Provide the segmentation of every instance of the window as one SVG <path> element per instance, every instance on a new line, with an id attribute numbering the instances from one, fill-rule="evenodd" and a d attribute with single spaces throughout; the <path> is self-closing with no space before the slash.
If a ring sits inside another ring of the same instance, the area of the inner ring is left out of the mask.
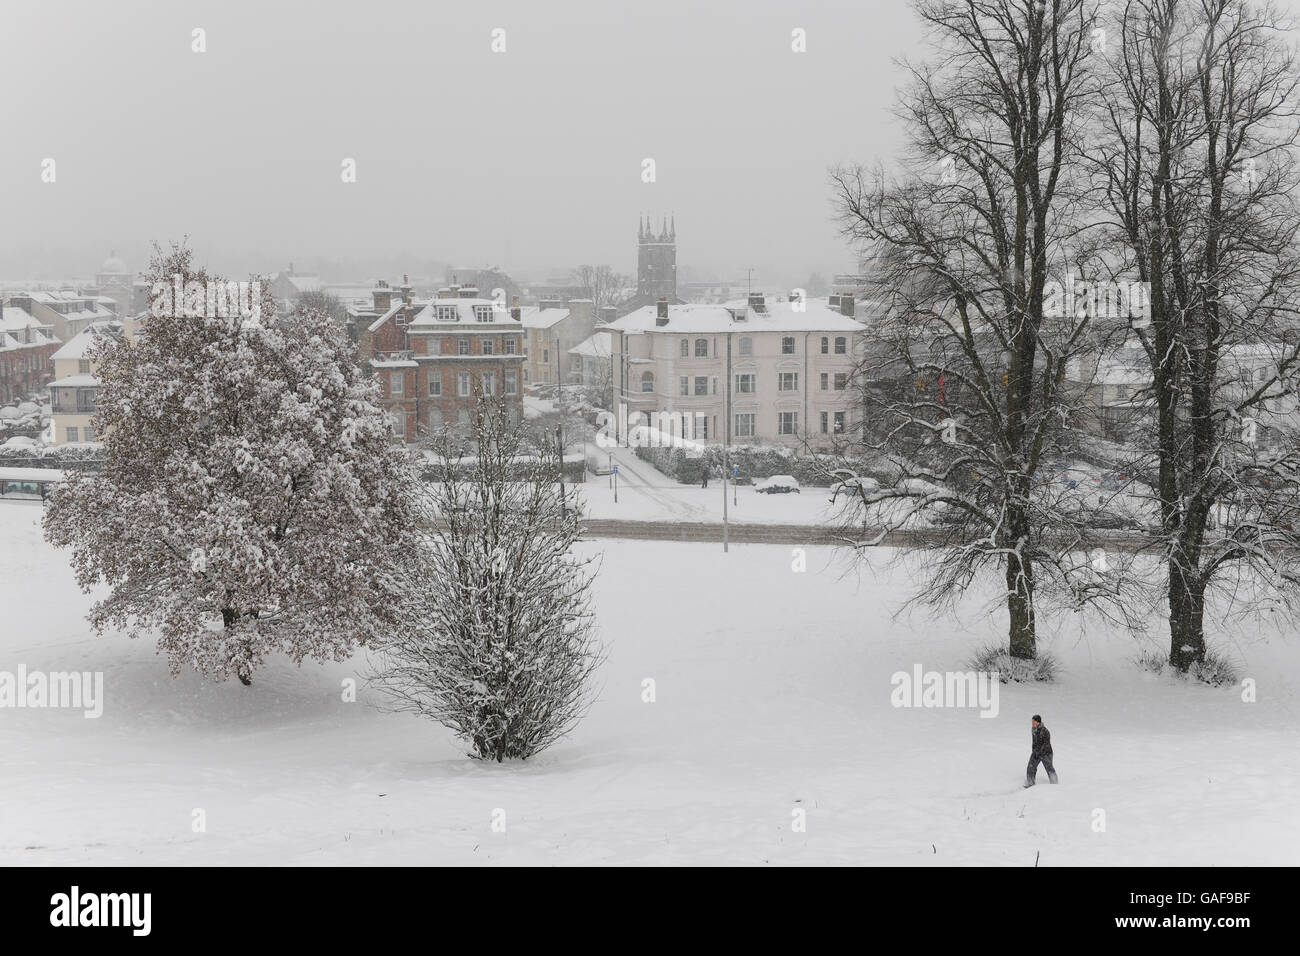
<path id="1" fill-rule="evenodd" d="M 83 429 L 83 441 L 88 442 L 95 442 L 95 432 L 92 426 L 85 426 Z"/>
<path id="2" fill-rule="evenodd" d="M 516 339 L 512 336 L 508 336 L 503 341 L 503 354 L 512 355 L 516 353 L 517 344 Z"/>
<path id="3" fill-rule="evenodd" d="M 467 338 L 462 338 L 458 340 L 457 354 L 462 355 L 470 355 L 470 340 Z"/>
<path id="4" fill-rule="evenodd" d="M 405 436 L 405 413 L 395 412 L 390 415 L 390 424 L 393 434 L 397 436 Z"/>
<path id="5" fill-rule="evenodd" d="M 90 374 L 91 370 L 91 364 L 89 360 L 85 359 L 78 360 L 78 370 L 79 374 Z"/>
<path id="6" fill-rule="evenodd" d="M 687 358 L 690 356 L 690 341 L 687 339 L 680 339 L 680 357 Z"/>
<path id="7" fill-rule="evenodd" d="M 430 372 L 428 382 L 428 395 L 434 397 L 441 396 L 442 392 L 442 382 L 441 373 L 436 372 Z"/>
<path id="8" fill-rule="evenodd" d="M 782 435 L 792 435 L 796 433 L 798 416 L 798 412 L 778 412 L 778 433 Z"/>
<path id="9" fill-rule="evenodd" d="M 690 394 L 690 379 L 686 376 L 680 376 L 680 395 L 687 396 Z"/>
<path id="10" fill-rule="evenodd" d="M 429 411 L 428 419 L 430 431 L 436 431 L 442 428 L 444 423 L 443 411 L 439 408 L 435 407 Z"/>
<path id="11" fill-rule="evenodd" d="M 493 307 L 490 305 L 475 305 L 473 309 L 476 321 L 482 323 L 487 323 L 493 321 Z"/>
<path id="12" fill-rule="evenodd" d="M 486 338 L 481 339 L 481 351 L 483 355 L 490 355 L 494 354 L 494 343 L 492 339 Z"/>
<path id="13" fill-rule="evenodd" d="M 756 375 L 751 373 L 736 374 L 736 379 L 735 392 L 745 394 L 753 394 L 756 390 Z"/>
<path id="14" fill-rule="evenodd" d="M 846 390 L 848 377 L 847 373 L 836 373 L 834 377 L 834 386 L 835 390 Z"/>
<path id="15" fill-rule="evenodd" d="M 834 414 L 834 432 L 838 434 L 843 433 L 845 426 L 845 411 L 836 411 Z"/>
<path id="16" fill-rule="evenodd" d="M 829 420 L 828 412 L 822 410 L 819 417 L 820 423 L 820 431 L 824 434 L 828 432 Z"/>
<path id="17" fill-rule="evenodd" d="M 708 383 L 709 381 L 707 376 L 696 376 L 694 380 L 694 394 L 698 396 L 708 394 Z"/>
<path id="18" fill-rule="evenodd" d="M 793 336 L 782 337 L 782 343 L 781 350 L 782 354 L 795 354 L 795 340 Z"/>
<path id="19" fill-rule="evenodd" d="M 395 396 L 399 396 L 403 394 L 403 386 L 404 373 L 400 372 L 391 372 L 389 376 L 389 394 Z"/>
<path id="20" fill-rule="evenodd" d="M 824 391 L 828 389 L 829 385 L 829 377 L 828 373 L 820 373 L 820 389 Z"/>
<path id="21" fill-rule="evenodd" d="M 453 305 L 439 305 L 436 309 L 436 320 L 440 322 L 455 322 L 459 319 L 457 306 Z"/>
<path id="22" fill-rule="evenodd" d="M 755 431 L 755 413 L 737 413 L 735 417 L 735 437 L 740 438 L 750 438 L 754 437 Z"/>
<path id="23" fill-rule="evenodd" d="M 695 357 L 708 357 L 709 351 L 708 346 L 709 344 L 707 339 L 696 339 L 694 351 Z"/>
<path id="24" fill-rule="evenodd" d="M 697 432 L 696 437 L 702 439 L 709 439 L 709 416 L 705 415 L 701 413 L 696 415 Z"/>
<path id="25" fill-rule="evenodd" d="M 738 346 L 738 354 L 743 357 L 752 356 L 752 339 L 748 337 L 743 337 L 739 339 Z"/>
<path id="26" fill-rule="evenodd" d="M 654 373 L 646 370 L 641 377 L 641 393 L 654 393 Z"/>
<path id="27" fill-rule="evenodd" d="M 504 373 L 505 387 L 505 395 L 518 395 L 518 372 L 511 370 Z"/>
<path id="28" fill-rule="evenodd" d="M 783 391 L 798 391 L 798 372 L 779 372 L 778 390 Z"/>
<path id="29" fill-rule="evenodd" d="M 846 337 L 836 337 L 835 341 L 834 350 L 835 354 L 846 354 L 847 342 Z"/>
<path id="30" fill-rule="evenodd" d="M 460 372 L 458 375 L 458 395 L 464 397 L 470 395 L 470 374 L 467 372 Z"/>
<path id="31" fill-rule="evenodd" d="M 820 342 L 820 348 L 821 354 L 829 354 L 829 337 L 822 336 Z"/>
<path id="32" fill-rule="evenodd" d="M 482 376 L 482 389 L 484 395 L 491 395 L 495 394 L 495 372 L 484 372 Z"/>
<path id="33" fill-rule="evenodd" d="M 549 349 L 543 349 L 542 360 L 543 364 L 549 364 Z"/>

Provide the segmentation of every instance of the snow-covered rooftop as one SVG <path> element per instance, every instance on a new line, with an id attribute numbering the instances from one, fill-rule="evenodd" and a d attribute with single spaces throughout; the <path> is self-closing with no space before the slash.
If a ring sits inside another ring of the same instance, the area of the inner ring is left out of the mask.
<path id="1" fill-rule="evenodd" d="M 440 331 L 464 326 L 482 329 L 489 328 L 522 329 L 522 323 L 513 319 L 508 309 L 497 308 L 493 300 L 482 298 L 436 298 L 429 301 L 408 326 L 408 331 L 415 333 Z"/>
<path id="2" fill-rule="evenodd" d="M 117 321 L 98 321 L 92 323 L 59 348 L 51 357 L 56 360 L 80 360 L 86 358 L 90 347 L 104 335 L 120 338 L 122 334 L 123 324 Z"/>
<path id="3" fill-rule="evenodd" d="M 570 354 L 574 354 L 589 358 L 610 358 L 612 354 L 612 335 L 608 332 L 601 331 L 595 333 L 572 348 L 568 350 Z"/>
<path id="4" fill-rule="evenodd" d="M 100 385 L 99 381 L 95 376 L 86 374 L 80 374 L 56 380 L 50 383 L 50 387 L 94 387 Z"/>
<path id="5" fill-rule="evenodd" d="M 758 312 L 742 299 L 729 305 L 695 304 L 669 305 L 667 325 L 657 325 L 657 306 L 646 306 L 601 327 L 628 333 L 660 332 L 665 334 L 686 333 L 759 332 L 862 332 L 863 324 L 830 308 L 827 301 L 809 299 L 801 310 L 795 310 L 796 302 L 766 302 L 764 311 Z M 742 313 L 745 319 L 737 321 L 736 314 Z"/>
<path id="6" fill-rule="evenodd" d="M 567 317 L 570 313 L 569 308 L 550 308 L 526 307 L 521 310 L 521 324 L 526 328 L 548 329 Z"/>

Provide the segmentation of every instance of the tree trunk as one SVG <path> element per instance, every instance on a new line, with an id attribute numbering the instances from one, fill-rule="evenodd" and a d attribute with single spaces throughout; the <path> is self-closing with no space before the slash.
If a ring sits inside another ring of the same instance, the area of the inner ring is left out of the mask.
<path id="1" fill-rule="evenodd" d="M 239 646 L 245 651 L 245 657 L 236 665 L 236 674 L 243 685 L 247 686 L 251 685 L 251 648 L 247 641 L 242 641 Z M 229 637 L 240 615 L 236 610 L 229 608 L 223 608 L 222 613 L 223 625 L 225 632 Z"/>
<path id="2" fill-rule="evenodd" d="M 1033 575 L 1032 566 L 1021 561 L 1019 554 L 1011 554 L 1008 559 L 1006 567 L 1007 601 L 1009 616 L 1009 643 L 1011 657 L 1033 660 L 1036 655 L 1035 625 L 1033 599 Z"/>
<path id="3" fill-rule="evenodd" d="M 1198 575 L 1183 566 L 1175 557 L 1169 564 L 1169 576 L 1170 644 L 1169 663 L 1180 671 L 1185 672 L 1195 663 L 1203 662 L 1205 655 L 1205 643 L 1203 617 L 1204 607 L 1204 584 Z"/>

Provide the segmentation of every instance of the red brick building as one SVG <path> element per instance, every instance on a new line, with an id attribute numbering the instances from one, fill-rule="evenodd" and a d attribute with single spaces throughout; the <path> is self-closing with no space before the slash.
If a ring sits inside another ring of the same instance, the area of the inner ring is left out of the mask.
<path id="1" fill-rule="evenodd" d="M 23 305 L 24 300 L 20 297 L 18 301 L 0 307 L 0 401 L 6 402 L 43 389 L 54 377 L 54 368 L 51 357 L 61 344 L 55 336 L 52 325 L 39 321 Z"/>
<path id="2" fill-rule="evenodd" d="M 402 295 L 395 298 L 384 283 L 374 291 L 375 303 L 371 313 L 356 313 L 360 359 L 379 379 L 383 404 L 390 417 L 395 435 L 410 443 L 427 437 L 444 426 L 467 426 L 473 418 L 476 390 L 504 397 L 511 420 L 522 421 L 523 363 L 523 327 L 516 310 L 505 310 L 489 299 L 481 298 L 474 286 L 454 286 L 442 289 L 434 299 L 417 303 L 411 299 L 409 285 L 402 286 Z"/>

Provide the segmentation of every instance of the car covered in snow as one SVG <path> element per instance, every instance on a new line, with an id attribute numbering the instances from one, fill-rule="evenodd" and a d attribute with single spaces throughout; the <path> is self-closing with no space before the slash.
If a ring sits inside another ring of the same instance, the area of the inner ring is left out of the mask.
<path id="1" fill-rule="evenodd" d="M 771 494 L 800 493 L 800 486 L 797 480 L 789 475 L 775 475 L 755 482 L 754 488 L 758 493 Z"/>
<path id="2" fill-rule="evenodd" d="M 842 478 L 831 486 L 831 503 L 835 502 L 840 495 L 855 497 L 861 497 L 877 492 L 880 488 L 880 484 L 874 477 L 850 475 L 838 476 Z"/>

